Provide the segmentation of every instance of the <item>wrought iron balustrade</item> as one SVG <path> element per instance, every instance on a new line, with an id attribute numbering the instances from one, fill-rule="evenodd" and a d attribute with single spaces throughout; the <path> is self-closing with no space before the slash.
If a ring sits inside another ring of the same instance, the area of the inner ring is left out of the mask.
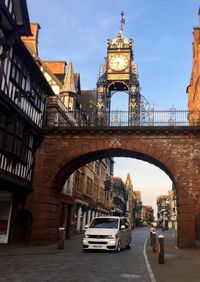
<path id="1" fill-rule="evenodd" d="M 131 112 L 125 111 L 98 111 L 83 112 L 77 111 L 75 112 L 71 111 L 61 113 L 59 112 L 51 112 L 47 114 L 47 127 L 119 127 L 152 126 L 150 127 L 163 126 L 169 127 L 178 126 L 200 126 L 200 111 L 195 111 L 189 112 L 185 110 L 170 110 L 166 111 L 144 110 Z"/>

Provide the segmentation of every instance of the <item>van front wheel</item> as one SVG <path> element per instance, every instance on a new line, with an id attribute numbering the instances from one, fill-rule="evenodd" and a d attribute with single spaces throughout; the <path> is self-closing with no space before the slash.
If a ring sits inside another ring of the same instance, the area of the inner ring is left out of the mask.
<path id="1" fill-rule="evenodd" d="M 131 237 L 129 241 L 129 242 L 126 247 L 128 249 L 132 248 L 131 247 Z"/>
<path id="2" fill-rule="evenodd" d="M 121 241 L 119 239 L 117 246 L 117 252 L 120 252 L 121 250 Z"/>

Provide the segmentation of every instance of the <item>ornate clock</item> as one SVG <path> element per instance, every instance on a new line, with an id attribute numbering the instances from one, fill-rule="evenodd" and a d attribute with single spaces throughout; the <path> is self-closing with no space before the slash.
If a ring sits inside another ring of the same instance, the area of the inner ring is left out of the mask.
<path id="1" fill-rule="evenodd" d="M 111 120 L 110 109 L 111 111 L 111 100 L 113 95 L 117 92 L 124 92 L 128 93 L 129 97 L 129 103 L 127 108 L 128 114 L 128 125 L 138 124 L 138 114 L 140 111 L 140 88 L 138 78 L 137 70 L 137 66 L 133 59 L 133 52 L 132 48 L 133 40 L 126 38 L 123 34 L 123 25 L 125 21 L 123 17 L 125 13 L 121 12 L 121 27 L 118 32 L 117 36 L 113 39 L 107 39 L 107 53 L 106 62 L 104 61 L 100 69 L 100 74 L 97 83 L 97 97 L 96 101 L 97 109 L 97 117 L 99 122 L 102 123 L 110 122 Z"/>
<path id="2" fill-rule="evenodd" d="M 112 70 L 117 71 L 121 71 L 127 68 L 129 64 L 129 59 L 126 55 L 122 54 L 112 54 L 114 55 L 110 55 L 109 62 L 109 66 Z"/>

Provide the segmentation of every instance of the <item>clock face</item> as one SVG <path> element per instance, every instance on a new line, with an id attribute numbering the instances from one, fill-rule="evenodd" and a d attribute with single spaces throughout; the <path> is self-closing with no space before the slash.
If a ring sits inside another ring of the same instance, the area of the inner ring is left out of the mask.
<path id="1" fill-rule="evenodd" d="M 128 65 L 129 61 L 128 57 L 122 54 L 113 54 L 115 55 L 111 55 L 109 60 L 109 64 L 110 68 L 117 71 L 121 71 L 125 69 Z"/>

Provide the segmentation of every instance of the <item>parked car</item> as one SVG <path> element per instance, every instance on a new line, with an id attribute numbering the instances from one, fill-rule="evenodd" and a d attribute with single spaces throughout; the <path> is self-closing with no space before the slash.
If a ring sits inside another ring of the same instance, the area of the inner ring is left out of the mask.
<path id="1" fill-rule="evenodd" d="M 123 248 L 130 248 L 131 240 L 131 230 L 130 225 L 126 218 L 122 217 L 114 216 L 106 216 L 102 217 L 95 217 L 92 221 L 89 226 L 85 225 L 85 232 L 83 240 L 83 251 L 98 249 L 99 250 L 108 250 L 119 251 Z"/>

